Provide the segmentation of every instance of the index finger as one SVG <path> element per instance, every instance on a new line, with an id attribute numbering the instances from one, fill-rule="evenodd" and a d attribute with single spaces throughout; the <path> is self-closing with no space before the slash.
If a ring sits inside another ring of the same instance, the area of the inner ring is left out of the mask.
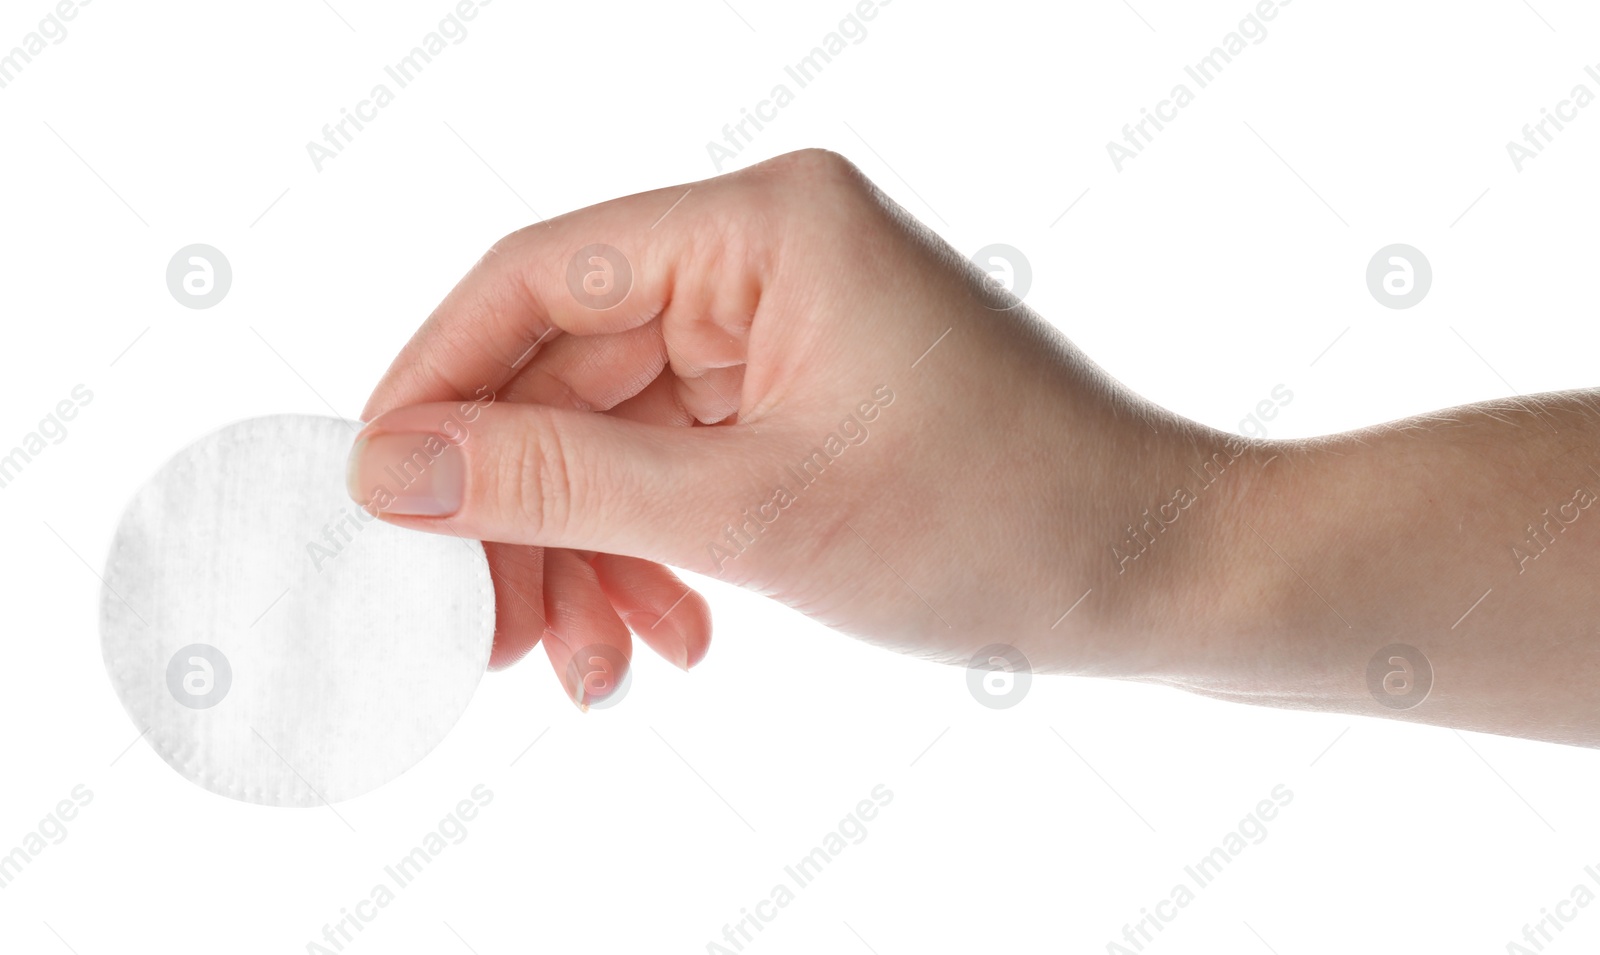
<path id="1" fill-rule="evenodd" d="M 693 247 L 697 220 L 708 214 L 704 207 L 672 208 L 698 185 L 663 189 L 613 200 L 519 230 L 498 241 L 451 291 L 398 354 L 372 394 L 361 416 L 366 421 L 399 406 L 470 398 L 500 389 L 553 338 L 561 334 L 592 335 L 623 331 L 646 324 L 660 314 L 673 294 L 675 273 Z"/>

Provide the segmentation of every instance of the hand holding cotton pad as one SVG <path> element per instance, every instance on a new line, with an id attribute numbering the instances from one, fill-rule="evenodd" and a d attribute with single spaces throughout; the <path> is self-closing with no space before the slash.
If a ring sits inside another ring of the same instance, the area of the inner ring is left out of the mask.
<path id="1" fill-rule="evenodd" d="M 351 502 L 345 489 L 346 461 L 359 424 L 332 418 L 285 415 L 247 420 L 208 435 L 175 456 L 134 496 L 119 525 L 105 572 L 101 614 L 103 652 L 114 687 L 144 739 L 180 774 L 207 789 L 242 801 L 282 806 L 315 806 L 360 795 L 400 775 L 434 748 L 462 714 L 486 668 L 494 634 L 494 592 L 482 545 L 473 541 L 409 531 L 377 521 Z"/>

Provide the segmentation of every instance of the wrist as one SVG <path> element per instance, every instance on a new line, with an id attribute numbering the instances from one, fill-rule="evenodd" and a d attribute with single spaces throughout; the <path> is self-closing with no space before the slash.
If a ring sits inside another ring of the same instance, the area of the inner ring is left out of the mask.
<path id="1" fill-rule="evenodd" d="M 1243 640 L 1253 631 L 1265 586 L 1275 573 L 1241 564 L 1240 554 L 1272 556 L 1259 538 L 1270 536 L 1260 525 L 1278 530 L 1282 515 L 1299 494 L 1291 488 L 1297 473 L 1280 465 L 1298 450 L 1292 442 L 1249 439 L 1168 415 L 1125 423 L 1119 449 L 1099 479 L 1103 489 L 1072 560 L 1095 593 L 1074 616 L 1093 603 L 1094 612 L 1079 623 L 1092 625 L 1096 650 L 1082 671 L 1124 679 L 1196 687 L 1216 679 L 1226 661 L 1236 661 L 1250 650 Z"/>

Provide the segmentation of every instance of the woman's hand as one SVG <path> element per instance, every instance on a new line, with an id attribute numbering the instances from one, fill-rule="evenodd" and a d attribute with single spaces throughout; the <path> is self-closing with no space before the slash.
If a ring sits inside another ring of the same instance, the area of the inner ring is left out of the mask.
<path id="1" fill-rule="evenodd" d="M 714 180 L 618 199 L 521 230 L 496 244 L 428 319 L 373 393 L 352 467 L 352 495 L 394 524 L 485 540 L 499 593 L 494 666 L 510 664 L 540 640 L 575 701 L 595 694 L 577 675 L 594 654 L 626 660 L 630 631 L 684 668 L 706 653 L 710 626 L 706 604 L 662 565 L 671 564 L 770 595 L 830 626 L 923 657 L 965 663 L 979 648 L 1000 643 L 1021 649 L 1036 669 L 1136 673 L 1155 660 L 1148 625 L 1164 618 L 1205 535 L 1207 502 L 1182 510 L 1183 521 L 1134 558 L 1115 550 L 1135 525 L 1170 499 L 1169 478 L 1192 460 L 1196 429 L 1138 400 L 1092 366 L 1066 340 L 885 197 L 850 164 L 832 153 L 807 150 Z"/>

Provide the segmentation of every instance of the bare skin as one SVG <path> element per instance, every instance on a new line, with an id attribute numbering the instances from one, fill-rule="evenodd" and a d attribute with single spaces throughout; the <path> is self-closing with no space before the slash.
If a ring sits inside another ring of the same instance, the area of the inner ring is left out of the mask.
<path id="1" fill-rule="evenodd" d="M 1216 628 L 1237 658 L 1203 657 L 1161 676 L 1165 681 L 1225 698 L 1280 706 L 1393 716 L 1425 723 L 1588 746 L 1600 745 L 1600 676 L 1593 568 L 1600 553 L 1600 485 L 1596 394 L 1585 390 L 1468 406 L 1324 439 L 1280 443 L 1262 485 L 1236 501 L 1233 518 L 1260 533 L 1226 531 L 1218 560 L 1236 577 L 1229 622 Z M 1392 643 L 1413 645 L 1432 663 L 1433 690 L 1419 706 L 1397 712 L 1375 707 L 1363 674 L 1375 650 Z M 1266 549 L 1267 540 L 1283 555 L 1281 561 Z"/>
<path id="2" fill-rule="evenodd" d="M 569 695 L 581 705 L 607 691 L 572 664 L 603 646 L 625 661 L 635 635 L 681 667 L 701 660 L 710 642 L 710 611 L 666 566 L 712 575 L 772 597 L 835 629 L 923 658 L 965 665 L 981 647 L 1011 644 L 1038 670 L 1155 682 L 1242 702 L 1385 716 L 1584 745 L 1600 745 L 1600 668 L 1587 567 L 1600 552 L 1600 511 L 1574 502 L 1578 489 L 1600 490 L 1588 450 L 1600 436 L 1589 392 L 1485 404 L 1314 441 L 1247 442 L 1178 417 L 1133 395 L 830 152 L 803 151 L 716 179 L 615 200 L 530 227 L 499 241 L 424 323 L 373 393 L 352 465 L 352 496 L 393 524 L 488 541 L 500 622 L 492 665 L 505 667 L 541 642 Z M 1369 660 L 1391 643 L 1421 652 L 1434 676 L 1426 698 L 1405 710 L 1381 704 L 1368 683 Z M 607 260 L 578 252 L 601 243 L 625 257 L 632 281 Z M 417 473 L 402 487 L 383 468 L 409 459 Z"/>

